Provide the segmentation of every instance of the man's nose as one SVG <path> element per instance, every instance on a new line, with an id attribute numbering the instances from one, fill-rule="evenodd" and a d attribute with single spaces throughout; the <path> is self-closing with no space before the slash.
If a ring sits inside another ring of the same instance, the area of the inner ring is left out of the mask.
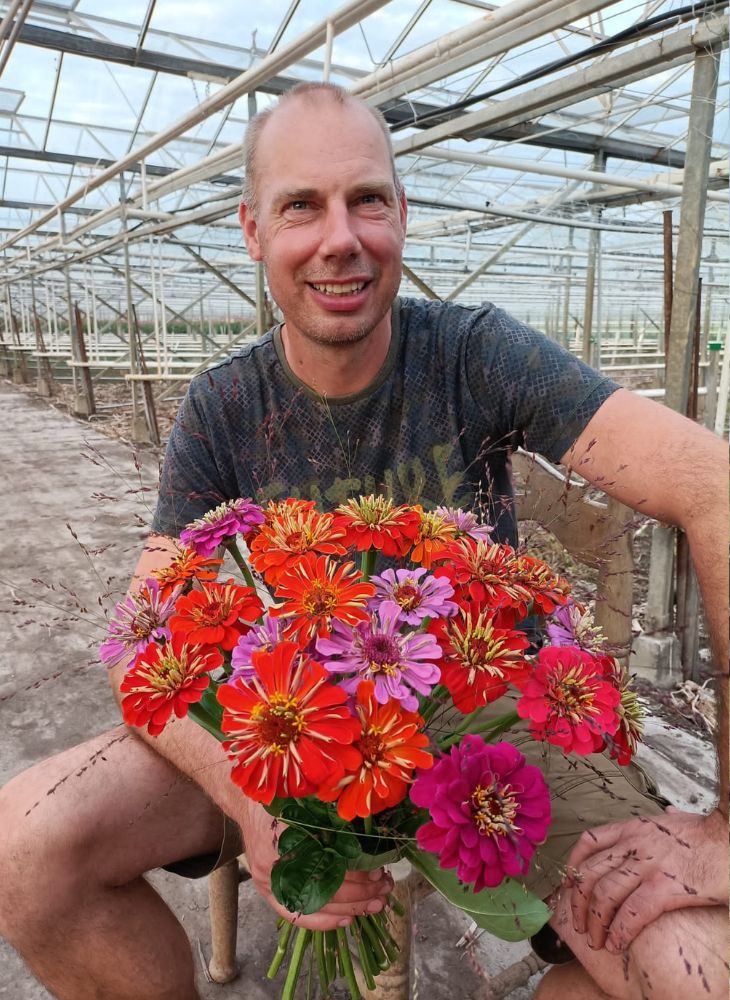
<path id="1" fill-rule="evenodd" d="M 337 255 L 338 256 L 354 254 L 360 252 L 361 246 L 356 227 L 356 220 L 344 204 L 329 205 L 324 215 L 322 235 L 320 246 L 320 253 L 325 256 Z"/>

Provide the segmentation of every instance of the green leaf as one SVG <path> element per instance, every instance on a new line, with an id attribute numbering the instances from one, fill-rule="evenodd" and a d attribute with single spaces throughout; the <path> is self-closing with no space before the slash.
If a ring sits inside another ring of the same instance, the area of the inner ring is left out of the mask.
<path id="1" fill-rule="evenodd" d="M 305 914 L 316 913 L 331 899 L 343 882 L 346 870 L 346 860 L 330 849 L 322 849 L 316 841 L 309 839 L 295 850 L 291 851 L 273 865 L 271 876 L 272 892 L 277 900 L 291 912 Z"/>
<path id="2" fill-rule="evenodd" d="M 459 881 L 454 871 L 440 868 L 436 855 L 410 848 L 406 853 L 413 866 L 447 899 L 470 916 L 477 925 L 500 939 L 510 941 L 521 941 L 533 935 L 550 919 L 552 912 L 543 901 L 525 889 L 519 881 L 507 879 L 497 887 L 492 889 L 485 888 L 476 894 Z"/>
<path id="3" fill-rule="evenodd" d="M 312 839 L 310 832 L 299 827 L 293 826 L 288 826 L 280 835 L 278 841 L 278 849 L 280 857 L 302 848 L 304 844 Z"/>

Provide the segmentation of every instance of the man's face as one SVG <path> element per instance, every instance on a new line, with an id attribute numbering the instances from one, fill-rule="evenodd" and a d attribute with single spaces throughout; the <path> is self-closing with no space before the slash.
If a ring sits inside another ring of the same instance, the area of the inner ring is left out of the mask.
<path id="1" fill-rule="evenodd" d="M 265 125 L 256 154 L 258 207 L 256 220 L 244 205 L 240 215 L 250 257 L 264 261 L 271 294 L 283 312 L 287 333 L 325 345 L 359 342 L 383 323 L 390 324 L 390 307 L 399 287 L 406 214 L 405 199 L 396 195 L 386 139 L 368 112 L 354 101 L 341 105 L 327 97 L 297 99 L 281 107 Z"/>

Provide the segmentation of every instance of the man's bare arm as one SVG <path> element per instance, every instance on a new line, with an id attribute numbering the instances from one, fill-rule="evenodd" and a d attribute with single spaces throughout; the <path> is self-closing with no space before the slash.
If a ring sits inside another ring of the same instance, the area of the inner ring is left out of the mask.
<path id="1" fill-rule="evenodd" d="M 660 913 L 686 905 L 716 905 L 728 896 L 725 876 L 719 891 L 715 874 L 727 868 L 728 734 L 728 590 L 727 557 L 728 527 L 727 446 L 720 438 L 669 409 L 622 389 L 607 399 L 562 461 L 577 473 L 637 511 L 682 528 L 687 535 L 710 630 L 715 665 L 719 724 L 717 738 L 720 795 L 718 809 L 708 818 L 671 810 L 658 820 L 664 833 L 661 852 L 656 850 L 656 830 L 649 824 L 634 820 L 585 833 L 571 855 L 568 866 L 581 870 L 583 881 L 577 880 L 569 891 L 575 929 L 588 933 L 592 947 L 623 949 Z M 698 880 L 697 859 L 713 859 L 706 867 L 711 878 Z"/>

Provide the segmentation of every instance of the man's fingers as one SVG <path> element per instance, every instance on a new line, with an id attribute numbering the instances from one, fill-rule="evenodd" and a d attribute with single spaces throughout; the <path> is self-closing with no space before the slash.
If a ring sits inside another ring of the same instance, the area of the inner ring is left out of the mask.
<path id="1" fill-rule="evenodd" d="M 598 853 L 611 848 L 625 831 L 625 825 L 619 824 L 609 824 L 607 825 L 584 831 L 579 838 L 568 859 L 567 865 L 569 870 L 580 869 L 587 859 Z"/>
<path id="2" fill-rule="evenodd" d="M 587 905 L 585 919 L 586 931 L 590 946 L 595 949 L 603 947 L 616 915 L 626 901 L 642 883 L 642 873 L 627 860 L 625 863 L 608 871 L 594 883 L 591 896 Z"/>

